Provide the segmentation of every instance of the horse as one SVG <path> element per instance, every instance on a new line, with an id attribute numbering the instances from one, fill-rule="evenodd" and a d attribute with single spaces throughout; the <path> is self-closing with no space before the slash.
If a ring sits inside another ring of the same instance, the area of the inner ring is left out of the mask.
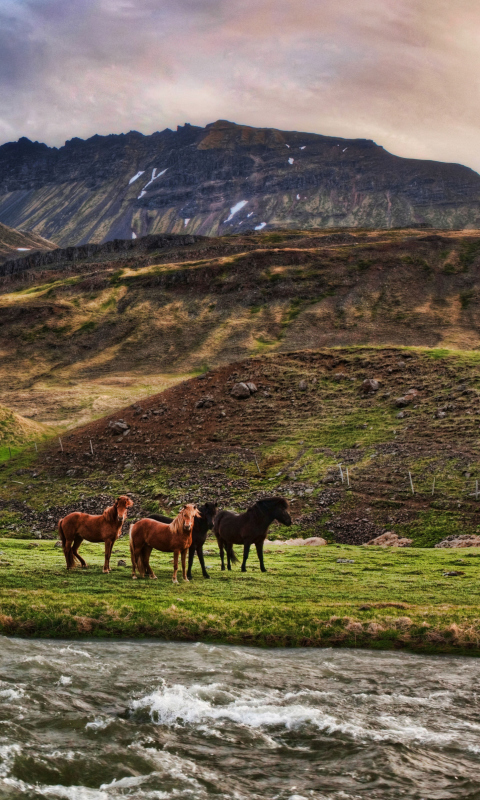
<path id="1" fill-rule="evenodd" d="M 220 511 L 216 516 L 214 522 L 214 532 L 220 549 L 221 569 L 225 570 L 224 557 L 224 547 L 226 551 L 228 570 L 231 570 L 231 562 L 236 563 L 238 559 L 233 550 L 233 544 L 242 544 L 244 549 L 241 571 L 246 573 L 246 565 L 251 545 L 255 545 L 262 572 L 266 572 L 263 557 L 263 546 L 271 523 L 275 520 L 286 526 L 290 526 L 292 522 L 289 512 L 289 504 L 287 500 L 281 497 L 272 497 L 259 500 L 245 512 L 241 514 L 237 514 L 227 511 Z"/>
<path id="2" fill-rule="evenodd" d="M 193 520 L 201 514 L 193 504 L 186 504 L 174 520 L 168 524 L 156 521 L 150 518 L 144 518 L 130 526 L 129 535 L 132 566 L 132 578 L 136 579 L 136 568 L 143 578 L 146 574 L 153 579 L 157 577 L 150 566 L 149 560 L 153 548 L 165 552 L 174 552 L 174 563 L 173 584 L 177 583 L 178 555 L 181 554 L 183 580 L 187 581 L 186 568 L 186 554 L 192 543 Z"/>
<path id="3" fill-rule="evenodd" d="M 202 573 L 204 578 L 209 579 L 210 577 L 206 569 L 203 554 L 203 547 L 207 537 L 208 531 L 213 528 L 213 519 L 217 511 L 217 504 L 208 502 L 198 508 L 200 516 L 195 518 L 193 527 L 192 538 L 192 543 L 189 550 L 187 577 L 190 581 L 192 578 L 192 567 L 196 551 L 201 565 Z M 170 517 L 160 515 L 152 514 L 149 518 L 160 522 L 169 523 L 173 521 Z"/>
<path id="4" fill-rule="evenodd" d="M 118 497 L 113 506 L 106 508 L 102 515 L 91 515 L 80 512 L 72 512 L 58 522 L 58 529 L 68 570 L 75 568 L 75 558 L 79 561 L 83 569 L 87 567 L 85 560 L 78 554 L 78 549 L 83 540 L 95 543 L 105 542 L 105 557 L 103 573 L 110 573 L 109 562 L 114 543 L 120 536 L 123 524 L 127 516 L 127 509 L 133 505 L 133 501 L 128 497 L 124 495 Z"/>

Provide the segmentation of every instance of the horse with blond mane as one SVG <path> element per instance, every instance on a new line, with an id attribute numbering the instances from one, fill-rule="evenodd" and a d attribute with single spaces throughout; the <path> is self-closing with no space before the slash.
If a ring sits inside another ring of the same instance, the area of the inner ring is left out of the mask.
<path id="1" fill-rule="evenodd" d="M 58 529 L 68 570 L 75 568 L 75 559 L 81 564 L 82 568 L 88 567 L 85 561 L 78 553 L 78 548 L 84 539 L 90 542 L 96 543 L 105 542 L 105 558 L 103 572 L 107 573 L 111 571 L 109 562 L 114 543 L 121 534 L 123 524 L 127 516 L 127 509 L 133 505 L 133 501 L 128 497 L 123 495 L 118 497 L 114 504 L 106 509 L 101 515 L 91 515 L 80 512 L 72 512 L 58 522 Z"/>
<path id="2" fill-rule="evenodd" d="M 152 580 L 157 578 L 149 563 L 150 556 L 153 549 L 161 551 L 174 553 L 174 562 L 173 583 L 178 583 L 177 576 L 179 553 L 181 556 L 183 580 L 188 581 L 186 573 L 186 555 L 192 543 L 193 526 L 195 518 L 202 516 L 194 504 L 187 504 L 181 510 L 175 519 L 168 524 L 148 518 L 142 519 L 130 526 L 129 535 L 132 566 L 132 578 L 136 579 L 136 568 L 141 577 L 149 576 Z"/>

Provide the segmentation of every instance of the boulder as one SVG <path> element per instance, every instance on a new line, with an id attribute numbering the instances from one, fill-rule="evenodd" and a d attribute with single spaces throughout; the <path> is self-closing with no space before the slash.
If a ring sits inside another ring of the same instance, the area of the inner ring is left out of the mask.
<path id="1" fill-rule="evenodd" d="M 123 434 L 129 430 L 129 426 L 124 420 L 118 419 L 120 420 L 110 420 L 108 424 L 108 428 L 115 434 Z"/>
<path id="2" fill-rule="evenodd" d="M 249 397 L 251 393 L 249 388 L 246 383 L 240 382 L 241 383 L 236 383 L 233 387 L 231 391 L 232 396 L 238 399 L 245 399 Z"/>
<path id="3" fill-rule="evenodd" d="M 456 536 L 455 535 L 448 537 L 435 545 L 436 548 L 455 548 L 476 547 L 480 547 L 480 536 L 473 534 L 465 534 Z"/>
<path id="4" fill-rule="evenodd" d="M 396 534 L 390 531 L 389 531 L 367 542 L 365 546 L 371 545 L 375 546 L 388 547 L 404 547 L 412 545 L 412 539 L 406 538 L 401 538 Z"/>
<path id="5" fill-rule="evenodd" d="M 251 394 L 253 394 L 257 392 L 258 391 L 257 387 L 253 382 L 249 381 L 250 382 L 246 382 L 246 385 L 249 389 Z"/>
<path id="6" fill-rule="evenodd" d="M 377 392 L 380 387 L 380 385 L 378 381 L 374 379 L 365 379 L 361 385 L 361 389 L 364 394 L 369 394 Z"/>

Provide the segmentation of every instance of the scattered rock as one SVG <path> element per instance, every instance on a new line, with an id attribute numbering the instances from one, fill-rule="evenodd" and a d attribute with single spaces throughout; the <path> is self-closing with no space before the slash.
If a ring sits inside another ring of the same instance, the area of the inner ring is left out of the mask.
<path id="1" fill-rule="evenodd" d="M 245 399 L 249 397 L 251 393 L 249 388 L 246 383 L 240 382 L 241 383 L 236 383 L 233 387 L 231 391 L 232 396 L 238 399 Z"/>
<path id="2" fill-rule="evenodd" d="M 396 534 L 390 531 L 389 531 L 365 543 L 367 546 L 370 545 L 385 547 L 404 547 L 412 545 L 412 539 L 407 538 L 405 537 L 401 538 Z"/>
<path id="3" fill-rule="evenodd" d="M 377 392 L 380 387 L 380 385 L 378 381 L 374 379 L 365 379 L 361 385 L 361 389 L 364 394 L 369 394 Z"/>
<path id="4" fill-rule="evenodd" d="M 401 419 L 405 418 L 406 416 L 405 412 L 403 411 L 399 411 L 401 412 L 397 413 L 396 418 Z"/>
<path id="5" fill-rule="evenodd" d="M 298 385 L 299 390 L 302 391 L 306 391 L 308 387 L 307 381 L 305 380 L 301 380 Z"/>
<path id="6" fill-rule="evenodd" d="M 117 566 L 122 567 L 126 567 L 127 565 L 126 561 L 122 559 L 119 559 L 117 563 Z"/>
<path id="7" fill-rule="evenodd" d="M 251 394 L 253 394 L 257 392 L 258 391 L 257 387 L 253 382 L 249 381 L 250 382 L 246 382 L 246 385 L 249 389 Z"/>
<path id="8" fill-rule="evenodd" d="M 59 540 L 57 540 L 54 545 L 55 548 L 62 548 L 62 542 Z"/>
<path id="9" fill-rule="evenodd" d="M 204 397 L 200 398 L 197 402 L 195 406 L 197 408 L 208 408 L 212 407 L 215 403 L 215 399 L 210 395 L 205 395 Z"/>
<path id="10" fill-rule="evenodd" d="M 340 558 L 336 560 L 336 563 L 355 563 L 355 561 L 354 559 L 350 559 Z"/>
<path id="11" fill-rule="evenodd" d="M 435 414 L 435 416 L 437 419 L 441 419 L 446 417 L 446 413 L 444 411 L 438 410 L 437 410 Z"/>
<path id="12" fill-rule="evenodd" d="M 457 548 L 476 547 L 480 547 L 480 535 L 468 534 L 461 535 L 451 535 L 435 545 L 436 548 Z"/>
<path id="13" fill-rule="evenodd" d="M 453 571 L 445 571 L 443 572 L 443 576 L 460 576 L 466 574 L 464 573 L 465 572 L 452 570 Z"/>

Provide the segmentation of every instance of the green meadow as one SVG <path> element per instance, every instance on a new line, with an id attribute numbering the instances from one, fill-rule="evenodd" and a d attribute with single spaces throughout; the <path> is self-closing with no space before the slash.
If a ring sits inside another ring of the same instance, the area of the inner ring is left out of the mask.
<path id="1" fill-rule="evenodd" d="M 154 553 L 151 559 L 159 580 L 131 580 L 128 541 L 124 536 L 114 548 L 112 574 L 102 574 L 103 547 L 84 543 L 81 550 L 90 567 L 66 572 L 62 550 L 51 541 L 34 542 L 15 539 L 0 539 L 0 633 L 11 635 L 46 637 L 157 637 L 174 640 L 200 640 L 264 646 L 362 646 L 387 649 L 404 648 L 417 652 L 480 654 L 480 550 L 421 549 L 417 548 L 395 549 L 355 546 L 294 547 L 279 543 L 267 544 L 266 561 L 268 572 L 261 574 L 255 554 L 250 556 L 247 573 L 241 574 L 238 564 L 229 572 L 221 572 L 217 546 L 208 539 L 206 561 L 211 577 L 203 580 L 196 560 L 193 581 L 172 585 L 172 563 L 169 555 Z M 116 566 L 122 558 L 128 566 Z"/>

